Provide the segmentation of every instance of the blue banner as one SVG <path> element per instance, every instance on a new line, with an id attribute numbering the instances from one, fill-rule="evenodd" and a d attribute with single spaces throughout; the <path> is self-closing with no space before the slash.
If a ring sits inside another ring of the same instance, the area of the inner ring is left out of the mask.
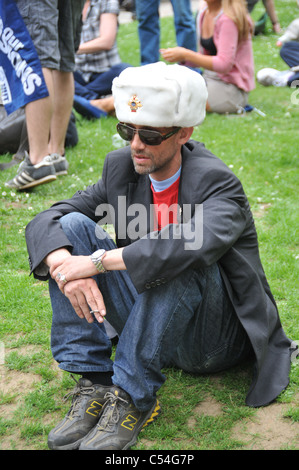
<path id="1" fill-rule="evenodd" d="M 0 80 L 1 98 L 7 114 L 10 114 L 21 107 L 32 101 L 43 98 L 49 95 L 44 79 L 40 62 L 34 45 L 22 18 L 14 1 L 12 0 L 0 0 Z"/>

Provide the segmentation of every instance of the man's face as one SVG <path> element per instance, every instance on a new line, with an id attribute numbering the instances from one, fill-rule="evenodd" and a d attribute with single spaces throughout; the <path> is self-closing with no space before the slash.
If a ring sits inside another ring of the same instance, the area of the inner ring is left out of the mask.
<path id="1" fill-rule="evenodd" d="M 147 145 L 142 142 L 137 132 L 135 132 L 133 139 L 130 144 L 131 148 L 131 154 L 136 173 L 141 174 L 152 174 L 153 177 L 158 180 L 162 180 L 171 176 L 179 169 L 181 162 L 181 143 L 177 142 L 179 141 L 180 129 L 177 133 L 165 140 L 159 145 Z M 141 126 L 134 126 L 130 124 L 130 127 L 137 129 L 148 129 L 157 131 L 164 135 L 172 131 L 172 128 L 152 128 Z"/>

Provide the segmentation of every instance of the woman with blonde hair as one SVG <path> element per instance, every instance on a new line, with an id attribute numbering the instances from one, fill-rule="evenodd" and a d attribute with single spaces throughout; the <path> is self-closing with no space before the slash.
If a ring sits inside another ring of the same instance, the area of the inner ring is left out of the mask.
<path id="1" fill-rule="evenodd" d="M 234 113 L 242 111 L 247 104 L 249 92 L 254 88 L 254 67 L 252 41 L 253 26 L 244 0 L 206 0 L 206 6 L 197 17 L 199 36 L 199 53 L 180 47 L 161 49 L 161 55 L 167 62 L 177 62 L 194 67 L 203 69 L 203 77 L 205 78 L 208 90 L 208 96 L 207 111 L 219 113 Z"/>

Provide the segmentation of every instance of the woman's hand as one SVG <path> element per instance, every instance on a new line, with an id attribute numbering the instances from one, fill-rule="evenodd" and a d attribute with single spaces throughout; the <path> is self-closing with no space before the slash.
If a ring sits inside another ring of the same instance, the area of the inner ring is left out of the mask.
<path id="1" fill-rule="evenodd" d="M 171 62 L 182 62 L 186 60 L 186 55 L 187 49 L 182 47 L 173 47 L 175 48 L 161 49 L 160 48 L 160 52 L 162 56 L 166 61 Z"/>

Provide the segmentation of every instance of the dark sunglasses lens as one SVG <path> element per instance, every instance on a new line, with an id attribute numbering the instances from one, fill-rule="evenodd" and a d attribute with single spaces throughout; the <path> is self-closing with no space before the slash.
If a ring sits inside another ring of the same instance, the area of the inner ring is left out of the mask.
<path id="1" fill-rule="evenodd" d="M 161 134 L 155 131 L 145 130 L 144 131 L 143 129 L 138 131 L 139 136 L 141 141 L 146 144 L 149 145 L 159 145 L 162 141 L 163 140 Z"/>
<path id="2" fill-rule="evenodd" d="M 117 123 L 117 130 L 122 139 L 127 140 L 125 141 L 130 141 L 133 139 L 134 131 L 133 129 L 127 126 L 123 125 L 119 123 L 118 125 Z"/>
<path id="3" fill-rule="evenodd" d="M 139 129 L 138 132 L 139 137 L 142 142 L 147 145 L 160 145 L 163 140 L 163 136 L 158 132 L 145 129 Z M 117 130 L 122 139 L 123 139 L 130 142 L 133 138 L 134 137 L 135 129 L 132 128 L 124 124 L 118 122 L 117 126 Z"/>

